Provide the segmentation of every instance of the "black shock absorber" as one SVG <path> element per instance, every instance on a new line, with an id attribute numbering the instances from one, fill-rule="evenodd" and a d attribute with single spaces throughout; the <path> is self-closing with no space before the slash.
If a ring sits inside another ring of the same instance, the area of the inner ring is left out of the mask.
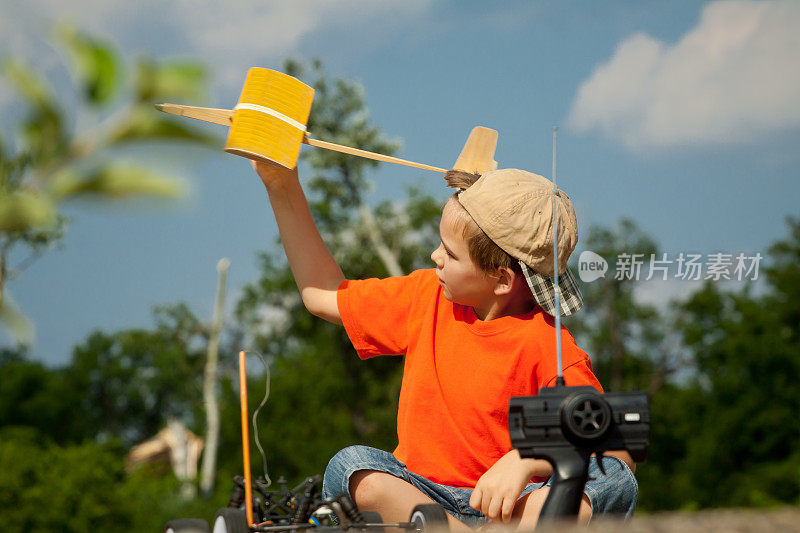
<path id="1" fill-rule="evenodd" d="M 292 523 L 297 524 L 303 524 L 307 522 L 309 518 L 309 511 L 311 500 L 304 496 L 299 496 L 296 498 L 297 506 L 294 515 L 292 519 Z"/>
<path id="2" fill-rule="evenodd" d="M 321 480 L 320 476 L 315 476 L 307 478 L 300 486 L 293 490 L 298 492 L 303 491 L 302 496 L 296 496 L 297 506 L 292 522 L 296 524 L 303 524 L 307 523 L 311 515 L 310 511 L 314 501 L 318 500 L 319 492 L 319 483 Z"/>
<path id="3" fill-rule="evenodd" d="M 343 511 L 349 520 L 353 522 L 360 523 L 364 522 L 363 516 L 362 516 L 355 503 L 349 495 L 343 494 L 337 498 L 337 499 L 341 506 Z"/>
<path id="4" fill-rule="evenodd" d="M 228 505 L 229 508 L 234 508 L 238 509 L 244 504 L 245 496 L 245 489 L 244 485 L 245 481 L 243 477 L 238 475 L 234 477 L 234 486 Z"/>

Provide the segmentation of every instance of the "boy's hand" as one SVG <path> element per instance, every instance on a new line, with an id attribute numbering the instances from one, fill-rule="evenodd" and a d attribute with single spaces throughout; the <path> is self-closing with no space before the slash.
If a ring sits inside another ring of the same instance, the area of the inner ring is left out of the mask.
<path id="1" fill-rule="evenodd" d="M 509 522 L 517 500 L 532 476 L 546 476 L 550 474 L 551 468 L 550 464 L 542 460 L 520 458 L 518 450 L 513 449 L 498 460 L 479 480 L 470 498 L 469 505 L 473 508 L 482 512 L 488 519 Z"/>
<path id="2" fill-rule="evenodd" d="M 280 182 L 284 182 L 288 179 L 298 180 L 297 167 L 290 170 L 276 163 L 251 160 L 251 164 L 261 179 L 263 184 L 268 188 Z"/>

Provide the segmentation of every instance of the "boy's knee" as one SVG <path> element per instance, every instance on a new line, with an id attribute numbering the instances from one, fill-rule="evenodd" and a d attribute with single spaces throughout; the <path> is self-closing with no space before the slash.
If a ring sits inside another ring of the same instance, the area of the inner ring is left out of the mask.
<path id="1" fill-rule="evenodd" d="M 386 485 L 384 477 L 391 477 L 391 475 L 386 473 L 373 470 L 357 470 L 350 476 L 349 485 L 349 490 L 352 497 L 359 509 L 372 510 L 378 507 L 382 501 L 385 501 L 387 496 Z"/>
<path id="2" fill-rule="evenodd" d="M 365 446 L 355 445 L 343 449 L 336 453 L 330 460 L 325 470 L 323 482 L 323 498 L 330 499 L 348 493 L 349 483 L 347 472 L 351 467 L 364 461 L 364 457 L 369 448 Z"/>

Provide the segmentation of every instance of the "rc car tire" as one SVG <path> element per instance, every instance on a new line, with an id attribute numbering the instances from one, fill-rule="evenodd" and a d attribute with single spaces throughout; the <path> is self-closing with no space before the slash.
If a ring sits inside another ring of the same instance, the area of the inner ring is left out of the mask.
<path id="1" fill-rule="evenodd" d="M 210 533 L 209 525 L 204 519 L 185 519 L 176 519 L 168 521 L 165 525 L 164 529 L 164 533 Z"/>
<path id="2" fill-rule="evenodd" d="M 442 507 L 436 504 L 422 504 L 416 506 L 411 513 L 409 521 L 415 524 L 418 530 L 425 531 L 429 531 L 433 529 L 445 529 L 448 525 L 447 514 Z"/>
<path id="3" fill-rule="evenodd" d="M 218 511 L 215 517 L 212 527 L 212 533 L 250 533 L 250 529 L 247 522 L 246 512 L 240 509 L 224 508 Z"/>
<path id="4" fill-rule="evenodd" d="M 383 520 L 379 512 L 372 511 L 360 511 L 365 523 L 371 524 L 382 523 Z M 384 533 L 384 527 L 369 527 L 362 530 L 371 533 Z"/>

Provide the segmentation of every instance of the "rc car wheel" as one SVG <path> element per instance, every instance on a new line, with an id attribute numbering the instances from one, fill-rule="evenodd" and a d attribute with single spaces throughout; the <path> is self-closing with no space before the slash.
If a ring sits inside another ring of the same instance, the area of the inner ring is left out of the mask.
<path id="1" fill-rule="evenodd" d="M 246 513 L 244 510 L 229 508 L 223 508 L 218 511 L 213 523 L 212 533 L 250 533 L 250 529 L 247 523 Z"/>
<path id="2" fill-rule="evenodd" d="M 424 531 L 440 528 L 446 528 L 448 524 L 447 514 L 442 507 L 436 504 L 422 504 L 415 507 L 412 512 L 409 521 L 415 524 L 417 530 Z"/>
<path id="3" fill-rule="evenodd" d="M 369 524 L 373 524 L 382 523 L 383 521 L 380 513 L 373 511 L 360 511 L 365 523 Z M 384 533 L 384 527 L 369 527 L 362 530 L 372 533 Z"/>
<path id="4" fill-rule="evenodd" d="M 382 523 L 382 518 L 379 512 L 373 511 L 360 511 L 365 523 Z"/>
<path id="5" fill-rule="evenodd" d="M 208 524 L 204 519 L 175 519 L 167 522 L 164 528 L 164 533 L 209 533 L 210 531 Z"/>

